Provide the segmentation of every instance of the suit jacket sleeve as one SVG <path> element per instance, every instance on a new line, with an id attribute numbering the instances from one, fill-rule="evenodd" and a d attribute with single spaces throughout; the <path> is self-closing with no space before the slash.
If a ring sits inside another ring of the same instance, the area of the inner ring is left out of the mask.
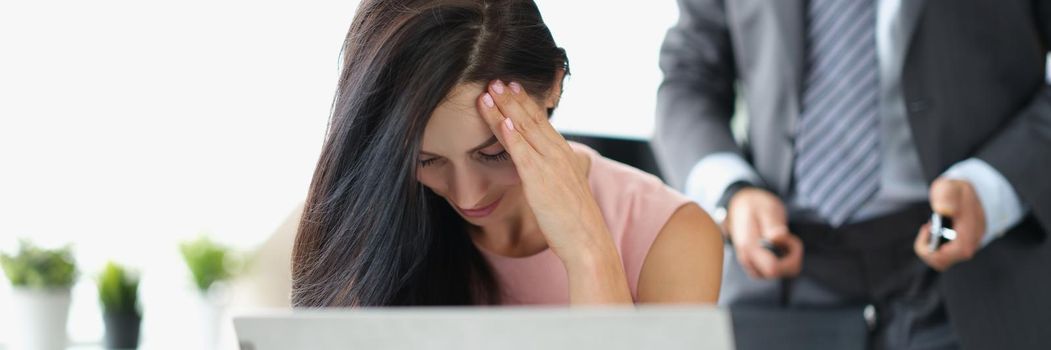
<path id="1" fill-rule="evenodd" d="M 977 157 L 990 165 L 1003 175 L 1013 187 L 1023 203 L 1027 205 L 1044 228 L 1051 228 L 1051 87 L 1045 83 L 1018 115 L 979 150 Z M 1035 1 L 1037 21 L 1044 40 L 1044 54 L 1051 43 L 1051 3 L 1044 1 Z"/>
<path id="2" fill-rule="evenodd" d="M 735 94 L 734 88 L 736 79 L 733 50 L 728 29 L 725 6 L 722 0 L 678 0 L 680 13 L 678 21 L 667 33 L 660 51 L 660 67 L 665 75 L 658 90 L 656 127 L 653 144 L 658 161 L 669 183 L 676 188 L 682 189 L 693 166 L 706 155 L 721 152 L 743 153 L 734 141 L 730 128 L 730 120 L 734 112 Z"/>

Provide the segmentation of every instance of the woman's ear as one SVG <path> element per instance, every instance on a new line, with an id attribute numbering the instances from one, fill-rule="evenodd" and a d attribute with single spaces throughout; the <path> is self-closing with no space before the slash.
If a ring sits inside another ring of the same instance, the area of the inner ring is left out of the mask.
<path id="1" fill-rule="evenodd" d="M 565 70 L 560 68 L 555 73 L 554 81 L 550 88 L 545 99 L 545 108 L 551 109 L 557 107 L 559 103 L 562 93 L 562 85 L 565 74 Z"/>

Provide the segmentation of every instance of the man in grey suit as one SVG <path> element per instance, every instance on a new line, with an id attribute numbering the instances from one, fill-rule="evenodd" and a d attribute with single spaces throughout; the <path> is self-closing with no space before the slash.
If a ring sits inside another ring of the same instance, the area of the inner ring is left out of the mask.
<path id="1" fill-rule="evenodd" d="M 680 18 L 664 39 L 660 61 L 665 77 L 658 94 L 658 119 L 653 144 L 666 178 L 705 207 L 721 223 L 729 244 L 721 304 L 783 307 L 874 306 L 873 345 L 888 348 L 1051 348 L 1051 249 L 1046 228 L 1051 226 L 1051 89 L 1045 81 L 1045 61 L 1051 41 L 1051 0 L 679 0 Z M 930 211 L 952 218 L 958 238 L 934 250 L 928 249 Z M 744 134 L 735 136 L 730 126 L 737 95 L 742 94 L 748 113 Z"/>

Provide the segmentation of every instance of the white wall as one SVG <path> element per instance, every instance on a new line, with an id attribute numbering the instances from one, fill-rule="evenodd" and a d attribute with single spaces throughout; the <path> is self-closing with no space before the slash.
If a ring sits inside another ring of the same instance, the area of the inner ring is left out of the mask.
<path id="1" fill-rule="evenodd" d="M 263 241 L 304 196 L 322 137 L 337 72 L 337 55 L 355 6 L 353 1 L 302 2 L 185 0 L 176 2 L 121 1 L 4 1 L 0 8 L 0 153 L 0 249 L 12 251 L 16 237 L 29 237 L 48 246 L 73 241 L 84 274 L 93 275 L 107 258 L 123 260 L 144 269 L 143 294 L 146 311 L 145 337 L 161 344 L 177 341 L 180 333 L 159 331 L 178 328 L 188 292 L 187 276 L 175 244 L 204 230 L 245 249 Z M 102 333 L 90 278 L 76 288 L 70 331 L 75 339 L 94 340 Z M 0 310 L 5 309 L 7 283 L 0 292 Z"/>
<path id="2" fill-rule="evenodd" d="M 143 295 L 146 308 L 145 341 L 160 344 L 178 340 L 178 335 L 163 330 L 178 327 L 190 286 L 175 244 L 204 231 L 246 250 L 262 242 L 305 195 L 321 141 L 337 75 L 338 52 L 357 1 L 219 1 L 42 0 L 0 1 L 0 250 L 12 252 L 19 236 L 50 246 L 73 242 L 84 274 L 92 276 L 108 258 L 130 263 L 144 270 Z M 540 0 L 539 5 L 559 44 L 567 49 L 574 74 L 566 85 L 563 103 L 554 121 L 561 130 L 647 138 L 651 131 L 655 89 L 658 82 L 657 50 L 664 32 L 677 16 L 674 1 L 594 1 Z M 91 279 L 85 277 L 77 287 L 70 329 L 75 340 L 96 340 L 102 332 Z M 9 309 L 8 284 L 0 282 L 0 310 Z M 7 317 L 0 316 L 0 330 L 6 329 Z"/>
<path id="3" fill-rule="evenodd" d="M 566 49 L 570 61 L 572 74 L 565 86 L 563 98 L 553 120 L 554 125 L 562 131 L 609 135 L 631 138 L 649 138 L 653 130 L 656 90 L 662 76 L 657 65 L 659 49 L 665 32 L 677 19 L 678 13 L 674 0 L 649 1 L 627 1 L 537 0 L 538 5 L 558 44 Z"/>

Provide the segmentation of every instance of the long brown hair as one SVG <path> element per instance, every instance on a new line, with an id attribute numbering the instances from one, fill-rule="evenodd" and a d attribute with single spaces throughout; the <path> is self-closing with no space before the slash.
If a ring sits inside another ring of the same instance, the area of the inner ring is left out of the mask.
<path id="1" fill-rule="evenodd" d="M 471 241 L 464 222 L 446 202 L 417 181 L 415 174 L 423 131 L 433 111 L 457 84 L 501 79 L 520 82 L 528 92 L 549 92 L 560 69 L 569 70 L 565 51 L 557 47 L 533 0 L 364 0 L 359 8 L 344 42 L 342 70 L 333 104 L 326 138 L 311 185 L 293 251 L 293 282 L 292 305 L 298 307 L 498 304 L 500 293 L 491 269 Z"/>

